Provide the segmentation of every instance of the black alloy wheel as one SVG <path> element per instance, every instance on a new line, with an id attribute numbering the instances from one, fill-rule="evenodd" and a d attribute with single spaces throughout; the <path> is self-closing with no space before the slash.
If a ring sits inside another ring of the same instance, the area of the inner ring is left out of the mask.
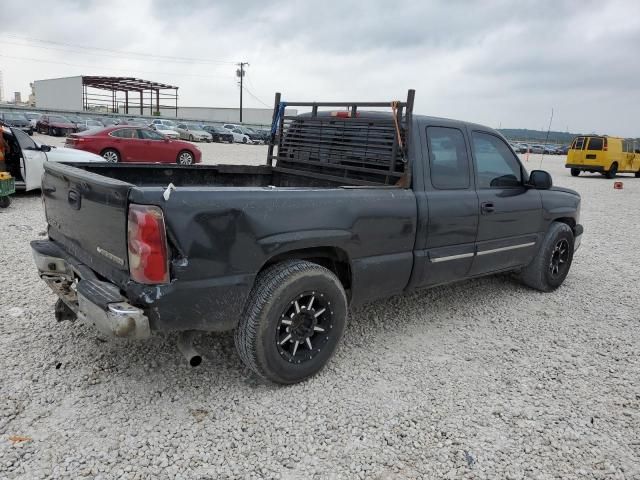
<path id="1" fill-rule="evenodd" d="M 280 355 L 290 363 L 299 364 L 313 359 L 328 341 L 333 325 L 333 313 L 329 302 L 325 299 L 324 294 L 312 291 L 303 293 L 289 303 L 280 317 L 276 331 L 275 340 Z"/>
<path id="2" fill-rule="evenodd" d="M 552 251 L 549 267 L 549 271 L 552 277 L 557 278 L 565 274 L 568 269 L 570 264 L 569 261 L 570 251 L 568 242 L 564 237 L 557 242 Z"/>

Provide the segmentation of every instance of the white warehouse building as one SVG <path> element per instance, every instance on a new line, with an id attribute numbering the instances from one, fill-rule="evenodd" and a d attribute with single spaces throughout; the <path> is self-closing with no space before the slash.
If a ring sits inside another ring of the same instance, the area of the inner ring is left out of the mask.
<path id="1" fill-rule="evenodd" d="M 130 77 L 75 76 L 34 81 L 35 108 L 48 111 L 73 112 L 94 112 L 98 114 L 106 114 L 144 116 L 155 116 L 215 122 L 239 122 L 239 108 L 199 107 L 184 107 L 178 105 L 178 87 L 171 85 Z M 243 108 L 243 123 L 255 125 L 271 125 L 273 111 L 269 108 Z M 287 109 L 287 114 L 295 115 L 298 111 Z"/>

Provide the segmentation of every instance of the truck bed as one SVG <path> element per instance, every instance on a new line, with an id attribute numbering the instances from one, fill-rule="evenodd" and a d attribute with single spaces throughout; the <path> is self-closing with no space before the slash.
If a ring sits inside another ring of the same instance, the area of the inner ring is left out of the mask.
<path id="1" fill-rule="evenodd" d="M 176 187 L 186 186 L 227 187 L 291 187 L 334 188 L 361 185 L 345 177 L 343 182 L 334 178 L 319 178 L 317 173 L 298 171 L 289 172 L 279 168 L 266 165 L 257 166 L 243 165 L 197 165 L 189 166 L 154 164 L 146 164 L 74 163 L 73 167 L 107 177 L 125 182 L 138 187 L 150 187 L 167 186 L 170 182 Z M 382 186 L 373 183 L 371 186 Z"/>

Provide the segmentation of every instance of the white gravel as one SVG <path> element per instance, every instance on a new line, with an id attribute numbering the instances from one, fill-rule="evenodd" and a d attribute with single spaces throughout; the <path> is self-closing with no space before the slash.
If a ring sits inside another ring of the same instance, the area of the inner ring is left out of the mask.
<path id="1" fill-rule="evenodd" d="M 35 273 L 28 242 L 43 235 L 44 223 L 39 195 L 17 195 L 11 208 L 0 212 L 0 241 L 3 264 L 0 273 L 0 478 L 203 479 L 234 478 L 362 478 L 371 479 L 454 478 L 500 479 L 640 478 L 640 340 L 639 300 L 640 179 L 623 176 L 624 190 L 613 190 L 611 181 L 597 175 L 572 178 L 563 167 L 564 157 L 546 157 L 542 166 L 552 172 L 556 184 L 578 189 L 583 196 L 584 241 L 564 286 L 552 294 L 541 294 L 514 283 L 506 276 L 492 277 L 381 301 L 353 312 L 343 344 L 326 370 L 303 384 L 283 388 L 259 382 L 244 369 L 235 353 L 231 334 L 207 335 L 198 344 L 206 358 L 202 366 L 191 370 L 175 349 L 175 336 L 155 338 L 145 343 L 103 341 L 93 329 L 68 323 L 56 324 L 53 315 L 54 297 Z M 248 151 L 264 158 L 265 147 L 207 145 L 208 161 L 223 150 L 237 159 Z M 527 167 L 538 167 L 539 156 L 532 156 Z"/>

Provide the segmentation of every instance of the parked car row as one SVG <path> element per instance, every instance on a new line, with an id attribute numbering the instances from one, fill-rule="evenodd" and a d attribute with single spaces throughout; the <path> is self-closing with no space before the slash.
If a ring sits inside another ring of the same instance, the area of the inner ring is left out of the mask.
<path id="1" fill-rule="evenodd" d="M 253 128 L 235 124 L 210 124 L 198 122 L 176 121 L 161 118 L 151 119 L 136 117 L 92 116 L 69 114 L 50 114 L 44 113 L 11 111 L 13 112 L 0 112 L 0 119 L 7 124 L 31 134 L 35 131 L 39 133 L 55 136 L 67 136 L 79 132 L 97 130 L 113 126 L 123 126 L 150 127 L 159 133 L 171 139 L 181 139 L 196 142 L 221 142 L 253 144 L 267 142 L 270 136 L 270 130 Z"/>
<path id="2" fill-rule="evenodd" d="M 516 153 L 529 153 L 540 154 L 559 155 L 563 155 L 567 154 L 569 146 L 563 146 L 547 144 L 532 144 L 524 143 L 510 142 L 511 146 Z"/>

